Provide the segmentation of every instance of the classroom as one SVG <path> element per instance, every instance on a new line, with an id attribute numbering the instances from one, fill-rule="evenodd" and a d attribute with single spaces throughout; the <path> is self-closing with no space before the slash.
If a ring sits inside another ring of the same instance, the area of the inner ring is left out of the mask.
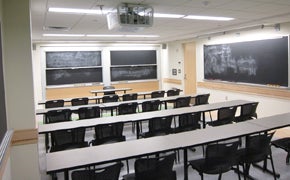
<path id="1" fill-rule="evenodd" d="M 116 89 L 128 88 L 132 89 L 127 93 L 135 93 L 176 88 L 182 90 L 181 95 L 198 94 L 210 94 L 209 104 L 224 102 L 233 102 L 239 100 L 260 102 L 256 111 L 258 118 L 266 118 L 290 112 L 290 72 L 289 65 L 290 3 L 285 1 L 269 0 L 260 8 L 272 13 L 276 11 L 271 17 L 263 16 L 259 19 L 253 18 L 252 24 L 234 24 L 226 26 L 222 31 L 218 23 L 215 24 L 217 30 L 205 32 L 185 30 L 179 34 L 168 34 L 157 41 L 153 39 L 136 39 L 132 41 L 116 37 L 102 40 L 77 37 L 55 38 L 44 37 L 38 39 L 42 34 L 33 34 L 34 22 L 43 15 L 37 16 L 37 10 L 48 9 L 44 5 L 36 0 L 0 0 L 1 55 L 0 72 L 0 116 L 1 120 L 0 179 L 7 180 L 16 180 L 20 179 L 35 180 L 41 179 L 42 175 L 39 169 L 39 144 L 43 145 L 43 134 L 39 134 L 39 121 L 43 119 L 37 114 L 37 110 L 43 108 L 39 101 L 44 100 L 95 96 L 91 91 L 102 90 L 104 86 L 113 85 Z M 89 68 L 77 68 L 83 66 L 77 58 L 61 64 L 54 57 L 69 57 L 76 52 L 82 57 L 89 59 L 83 63 Z M 204 1 L 182 0 L 184 4 L 199 3 L 206 9 L 212 5 L 218 7 L 213 0 Z M 275 133 L 274 138 L 290 136 L 290 128 L 284 126 Z M 154 1 L 148 0 L 141 1 L 131 0 L 132 4 L 150 4 L 158 13 L 158 6 L 154 6 Z M 241 0 L 223 0 L 221 4 L 232 3 L 251 9 Z M 166 7 L 166 2 L 172 5 L 174 1 L 165 1 L 156 4 Z M 243 54 L 240 50 L 247 47 L 251 55 Z M 44 0 L 48 5 L 57 4 L 55 0 Z M 267 58 L 267 62 L 263 62 L 254 58 L 261 57 Z M 221 62 L 229 59 L 226 70 Z M 95 5 L 104 1 L 94 1 L 85 1 Z M 287 152 L 281 153 L 283 164 Z M 262 4 L 260 0 L 255 0 L 251 3 Z M 216 12 L 220 16 L 227 16 L 221 12 Z M 168 13 L 178 13 L 178 7 L 176 10 Z M 184 29 L 177 26 L 172 29 Z M 63 76 L 59 79 L 63 72 L 68 76 Z M 182 147 L 189 147 L 185 142 Z M 175 151 L 180 146 L 176 143 Z M 143 58 L 145 53 L 149 58 Z M 127 118 L 126 123 L 132 123 Z M 85 80 L 79 77 L 88 77 Z"/>

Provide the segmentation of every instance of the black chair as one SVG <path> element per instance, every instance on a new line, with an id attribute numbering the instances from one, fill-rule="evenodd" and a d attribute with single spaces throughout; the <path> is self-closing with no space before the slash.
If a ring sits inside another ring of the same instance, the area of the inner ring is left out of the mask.
<path id="1" fill-rule="evenodd" d="M 173 117 L 172 116 L 168 116 L 166 117 L 159 117 L 153 118 L 148 120 L 148 131 L 144 133 L 139 133 L 139 136 L 145 138 L 161 135 L 164 135 L 169 134 L 173 132 L 173 129 L 171 127 Z"/>
<path id="2" fill-rule="evenodd" d="M 100 107 L 99 106 L 96 106 L 92 107 L 86 107 L 80 108 L 78 109 L 78 113 L 79 119 L 85 119 L 96 118 L 100 117 L 101 113 Z"/>
<path id="3" fill-rule="evenodd" d="M 136 113 L 138 105 L 138 103 L 137 102 L 133 102 L 131 103 L 123 103 L 118 106 L 118 115 L 132 114 Z"/>
<path id="4" fill-rule="evenodd" d="M 195 98 L 195 102 L 194 105 L 200 105 L 209 104 L 209 98 L 210 94 L 199 94 L 201 95 L 197 95 Z M 209 110 L 210 120 L 212 120 L 212 116 L 210 111 Z"/>
<path id="5" fill-rule="evenodd" d="M 78 128 L 74 129 L 62 130 L 51 132 L 51 139 L 52 145 L 50 151 L 51 152 L 53 152 L 65 150 L 77 148 L 88 147 L 88 143 L 89 142 L 85 141 L 85 128 Z"/>
<path id="6" fill-rule="evenodd" d="M 218 180 L 222 179 L 222 174 L 231 170 L 234 165 L 235 167 L 236 163 L 236 155 L 239 143 L 240 142 L 230 142 L 228 143 L 219 143 L 207 145 L 206 150 L 205 157 L 203 158 L 189 161 L 189 165 L 198 172 L 201 177 L 202 180 L 203 180 L 203 174 L 219 174 Z M 240 180 L 240 175 L 239 178 Z"/>
<path id="7" fill-rule="evenodd" d="M 151 92 L 151 98 L 155 98 L 164 97 L 165 93 L 165 91 L 161 90 L 159 91 L 155 91 Z"/>
<path id="8" fill-rule="evenodd" d="M 187 97 L 182 97 L 176 98 L 175 102 L 174 103 L 174 108 L 187 107 L 191 106 L 190 105 L 190 103 L 191 97 L 189 96 L 185 96 Z"/>
<path id="9" fill-rule="evenodd" d="M 73 171 L 71 175 L 72 179 L 73 180 L 119 180 L 120 173 L 121 169 L 121 163 L 115 163 L 115 164 L 101 168 L 90 170 L 81 170 Z"/>
<path id="10" fill-rule="evenodd" d="M 104 86 L 103 89 L 104 90 L 112 89 L 112 90 L 113 91 L 104 92 L 104 95 L 110 95 L 115 94 L 115 91 L 113 89 L 115 89 L 115 87 L 113 86 Z"/>
<path id="11" fill-rule="evenodd" d="M 93 145 L 98 145 L 108 143 L 118 142 L 125 141 L 126 139 L 126 138 L 123 134 L 123 130 L 124 124 L 121 122 L 117 122 L 119 123 L 103 124 L 95 126 L 95 135 L 94 139 L 89 143 Z"/>
<path id="12" fill-rule="evenodd" d="M 202 128 L 201 127 L 199 123 L 201 119 L 201 113 L 199 112 L 195 112 L 197 113 L 193 113 L 183 114 L 178 116 L 178 125 L 174 130 L 175 134 L 176 133 L 187 131 L 198 129 Z"/>
<path id="13" fill-rule="evenodd" d="M 72 112 L 70 109 L 63 109 L 61 110 L 52 110 L 47 112 L 46 115 L 46 122 L 44 123 L 55 123 L 60 122 L 69 121 L 71 120 L 71 116 Z"/>
<path id="14" fill-rule="evenodd" d="M 263 171 L 267 171 L 268 170 L 266 166 L 268 158 L 270 160 L 272 168 L 272 173 L 274 177 L 274 179 L 276 179 L 276 175 L 272 156 L 271 145 L 271 140 L 273 136 L 274 132 L 271 133 L 268 133 L 249 136 L 246 137 L 246 143 L 245 148 L 239 150 L 238 154 L 239 154 L 240 158 L 240 162 L 243 166 L 244 172 L 243 172 L 245 180 L 249 176 L 249 172 L 251 164 L 255 164 L 263 161 L 264 163 Z"/>
<path id="15" fill-rule="evenodd" d="M 240 122 L 248 120 L 255 119 L 253 118 L 257 119 L 257 115 L 256 111 L 258 104 L 258 102 L 253 102 L 255 103 L 248 103 L 241 106 L 241 111 L 240 116 L 236 117 L 235 118 L 235 122 Z"/>
<path id="16" fill-rule="evenodd" d="M 124 101 L 137 100 L 138 94 L 136 93 L 133 93 L 129 94 L 123 94 L 122 97 L 123 102 Z"/>
<path id="17" fill-rule="evenodd" d="M 46 101 L 45 104 L 45 108 L 50 108 L 59 107 L 63 107 L 64 105 L 64 100 L 48 100 L 50 101 Z"/>
<path id="18" fill-rule="evenodd" d="M 176 96 L 180 94 L 180 89 L 174 88 L 169 90 L 166 92 L 166 93 L 168 97 L 171 96 Z"/>
<path id="19" fill-rule="evenodd" d="M 114 102 L 118 102 L 119 98 L 120 97 L 116 94 L 110 94 L 112 95 L 107 95 L 102 97 L 102 102 L 105 103 Z M 111 111 L 111 115 L 112 117 L 114 113 L 113 112 L 113 107 L 109 107 L 105 108 L 102 108 L 102 110 L 109 110 Z"/>
<path id="20" fill-rule="evenodd" d="M 208 104 L 210 103 L 208 102 L 210 94 L 199 94 L 201 95 L 197 95 L 195 98 L 195 105 L 199 105 Z"/>
<path id="21" fill-rule="evenodd" d="M 160 100 L 148 100 L 150 101 L 146 101 L 142 102 L 141 107 L 142 105 L 142 112 L 146 112 L 160 110 L 161 102 Z"/>
<path id="22" fill-rule="evenodd" d="M 284 138 L 279 139 L 272 141 L 272 143 L 271 144 L 277 148 L 280 148 L 287 152 L 286 160 L 286 164 L 289 165 L 290 153 L 290 137 L 286 137 Z"/>
<path id="23" fill-rule="evenodd" d="M 213 126 L 218 126 L 226 124 L 229 124 L 233 122 L 235 118 L 235 115 L 237 107 L 235 106 L 231 107 L 225 107 L 218 109 L 217 115 L 218 114 L 217 120 L 212 121 L 207 123 L 208 125 Z"/>
<path id="24" fill-rule="evenodd" d="M 87 105 L 89 100 L 89 99 L 85 97 L 83 98 L 75 98 L 71 100 L 71 102 L 72 106 Z"/>
<path id="25" fill-rule="evenodd" d="M 180 93 L 180 89 L 174 88 L 172 89 L 170 89 L 166 92 L 167 96 L 167 97 L 174 96 L 178 96 Z M 173 103 L 176 101 L 174 100 L 169 100 L 164 103 L 166 103 L 165 106 L 167 110 L 167 107 L 168 103 L 174 104 Z"/>
<path id="26" fill-rule="evenodd" d="M 174 162 L 175 158 L 175 154 L 174 153 L 166 155 L 152 158 L 152 157 L 136 159 L 135 163 L 134 164 L 135 173 L 134 174 L 130 174 L 123 176 L 123 180 L 176 180 L 176 173 L 173 169 Z"/>

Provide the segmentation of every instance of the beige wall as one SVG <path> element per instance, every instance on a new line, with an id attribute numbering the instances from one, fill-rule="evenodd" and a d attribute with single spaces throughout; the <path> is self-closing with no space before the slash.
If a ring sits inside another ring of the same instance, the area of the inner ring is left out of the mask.
<path id="1" fill-rule="evenodd" d="M 4 69 L 4 75 L 6 98 L 8 129 L 20 130 L 23 129 L 31 129 L 35 128 L 35 119 L 34 98 L 32 64 L 30 20 L 30 5 L 29 0 L 2 0 L 2 8 L 3 12 L 2 23 L 2 33 Z M 9 163 L 7 169 L 11 169 L 11 179 L 16 180 L 23 179 L 36 180 L 40 179 L 38 162 L 37 145 L 36 143 L 34 144 L 29 144 L 16 146 L 12 146 Z"/>

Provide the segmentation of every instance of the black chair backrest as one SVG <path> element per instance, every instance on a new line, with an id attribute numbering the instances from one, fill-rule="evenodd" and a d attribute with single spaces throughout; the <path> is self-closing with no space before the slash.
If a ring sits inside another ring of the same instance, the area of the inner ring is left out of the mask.
<path id="1" fill-rule="evenodd" d="M 151 94 L 151 98 L 155 98 L 164 97 L 165 91 L 161 90 L 162 91 L 153 91 Z"/>
<path id="2" fill-rule="evenodd" d="M 104 124 L 95 126 L 95 139 L 93 143 L 93 145 L 96 145 L 105 143 L 110 142 L 114 142 L 125 141 L 125 136 L 123 136 L 123 131 L 124 123 L 120 122 L 116 123 L 108 124 Z"/>
<path id="3" fill-rule="evenodd" d="M 201 120 L 201 112 L 195 112 L 197 113 L 193 113 L 183 114 L 178 116 L 178 127 L 174 130 L 177 132 L 189 131 L 190 130 L 200 129 L 200 125 L 199 123 Z"/>
<path id="4" fill-rule="evenodd" d="M 104 92 L 104 95 L 110 95 L 115 94 L 115 90 L 114 92 L 115 87 L 113 86 L 104 86 L 103 89 L 104 90 L 112 89 L 112 91 L 106 92 Z"/>
<path id="5" fill-rule="evenodd" d="M 86 147 L 89 145 L 87 144 L 89 143 L 85 142 L 85 128 L 77 128 L 73 129 L 70 129 L 62 130 L 51 132 L 51 138 L 52 146 L 50 152 L 60 151 L 63 150 L 75 148 Z"/>
<path id="6" fill-rule="evenodd" d="M 176 180 L 176 174 L 174 170 L 173 172 L 173 167 L 175 156 L 175 154 L 171 154 L 160 157 L 152 158 L 141 158 L 136 160 L 134 164 L 135 174 L 135 180 Z"/>
<path id="7" fill-rule="evenodd" d="M 175 89 L 171 89 L 166 92 L 167 96 L 176 96 L 180 94 L 180 89 L 179 89 L 173 88 Z"/>
<path id="8" fill-rule="evenodd" d="M 236 111 L 237 107 L 235 106 L 231 107 L 225 107 L 218 109 L 218 119 L 216 120 L 220 121 L 224 121 L 225 123 L 229 123 L 234 121 Z"/>
<path id="9" fill-rule="evenodd" d="M 250 119 L 257 118 L 257 114 L 256 111 L 258 104 L 258 102 L 253 102 L 255 103 L 250 103 L 242 105 L 241 108 L 241 114 L 240 116 L 244 118 L 246 121 L 246 119 Z"/>
<path id="10" fill-rule="evenodd" d="M 148 126 L 149 130 L 146 136 L 148 137 L 155 136 L 161 134 L 168 134 L 172 132 L 172 130 L 171 126 L 173 117 L 171 116 L 168 116 L 164 117 L 158 117 L 150 119 L 149 120 Z"/>
<path id="11" fill-rule="evenodd" d="M 75 98 L 71 100 L 71 102 L 72 106 L 85 105 L 87 105 L 89 100 L 89 99 L 85 97 L 83 98 Z"/>
<path id="12" fill-rule="evenodd" d="M 59 122 L 70 121 L 71 119 L 71 117 L 72 111 L 68 109 L 64 109 L 62 110 L 52 110 L 47 112 L 46 115 L 46 122 L 44 123 L 55 123 Z"/>
<path id="13" fill-rule="evenodd" d="M 109 95 L 103 96 L 102 101 L 104 103 L 113 102 L 117 102 L 119 98 L 120 97 L 116 94 L 111 94 L 113 95 Z"/>
<path id="14" fill-rule="evenodd" d="M 200 94 L 202 95 L 197 95 L 195 99 L 196 101 L 195 100 L 195 105 L 209 104 L 208 103 L 210 102 L 208 102 L 210 94 Z"/>
<path id="15" fill-rule="evenodd" d="M 124 101 L 137 100 L 138 94 L 136 93 L 133 93 L 129 94 L 125 94 L 122 96 L 122 100 Z"/>
<path id="16" fill-rule="evenodd" d="M 120 173 L 122 165 L 121 163 L 117 163 L 115 164 L 101 168 L 92 170 L 81 170 L 73 171 L 71 175 L 72 176 L 72 180 L 119 180 Z"/>
<path id="17" fill-rule="evenodd" d="M 267 157 L 271 152 L 271 145 L 270 147 L 271 140 L 275 132 L 271 132 L 273 133 L 264 134 L 260 134 L 246 137 L 246 148 L 244 156 L 244 161 L 247 163 L 254 163 L 262 161 L 266 159 Z"/>
<path id="18" fill-rule="evenodd" d="M 80 108 L 78 109 L 78 113 L 79 119 L 83 119 L 96 118 L 100 117 L 101 111 L 99 106 L 95 106 L 93 107 L 86 107 Z"/>
<path id="19" fill-rule="evenodd" d="M 161 101 L 159 100 L 152 100 L 150 101 L 146 101 L 142 102 L 142 112 L 154 111 L 159 110 L 160 110 Z"/>
<path id="20" fill-rule="evenodd" d="M 45 108 L 50 108 L 59 107 L 63 107 L 64 105 L 64 100 L 48 100 L 50 101 L 46 101 L 45 104 Z"/>
<path id="21" fill-rule="evenodd" d="M 190 105 L 191 97 L 189 96 L 185 97 L 180 97 L 176 99 L 174 104 L 174 108 L 187 107 Z"/>
<path id="22" fill-rule="evenodd" d="M 204 166 L 204 173 L 213 174 L 217 174 L 229 171 L 232 167 L 236 161 L 236 155 L 239 143 L 238 141 L 235 142 L 211 144 L 206 147 L 205 161 Z"/>
<path id="23" fill-rule="evenodd" d="M 138 104 L 137 102 L 133 102 L 131 103 L 124 103 L 119 105 L 118 108 L 118 115 L 131 114 L 136 113 Z"/>

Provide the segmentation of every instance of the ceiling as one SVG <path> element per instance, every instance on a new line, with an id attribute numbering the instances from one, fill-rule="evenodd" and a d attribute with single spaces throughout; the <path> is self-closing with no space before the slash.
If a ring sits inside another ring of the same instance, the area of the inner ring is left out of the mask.
<path id="1" fill-rule="evenodd" d="M 269 25 L 290 21 L 290 0 L 31 0 L 32 36 L 33 42 L 62 41 L 98 41 L 117 42 L 115 41 L 125 42 L 162 43 L 170 41 L 192 38 L 207 34 L 260 25 L 264 24 Z M 231 17 L 236 19 L 229 21 L 218 21 L 162 18 L 154 18 L 153 26 L 136 32 L 122 32 L 115 30 L 109 30 L 107 22 L 106 14 L 99 15 L 77 14 L 71 14 L 48 12 L 49 7 L 75 8 L 86 9 L 99 9 L 101 6 L 103 11 L 113 11 L 119 4 L 124 3 L 144 4 L 152 6 L 155 13 L 163 13 L 191 15 L 201 15 L 212 16 Z M 57 37 L 44 37 L 43 34 L 100 34 L 137 35 L 157 35 L 160 37 L 116 37 L 112 38 L 96 37 L 67 37 L 63 36 Z M 61 29 L 66 27 L 66 30 Z"/>

